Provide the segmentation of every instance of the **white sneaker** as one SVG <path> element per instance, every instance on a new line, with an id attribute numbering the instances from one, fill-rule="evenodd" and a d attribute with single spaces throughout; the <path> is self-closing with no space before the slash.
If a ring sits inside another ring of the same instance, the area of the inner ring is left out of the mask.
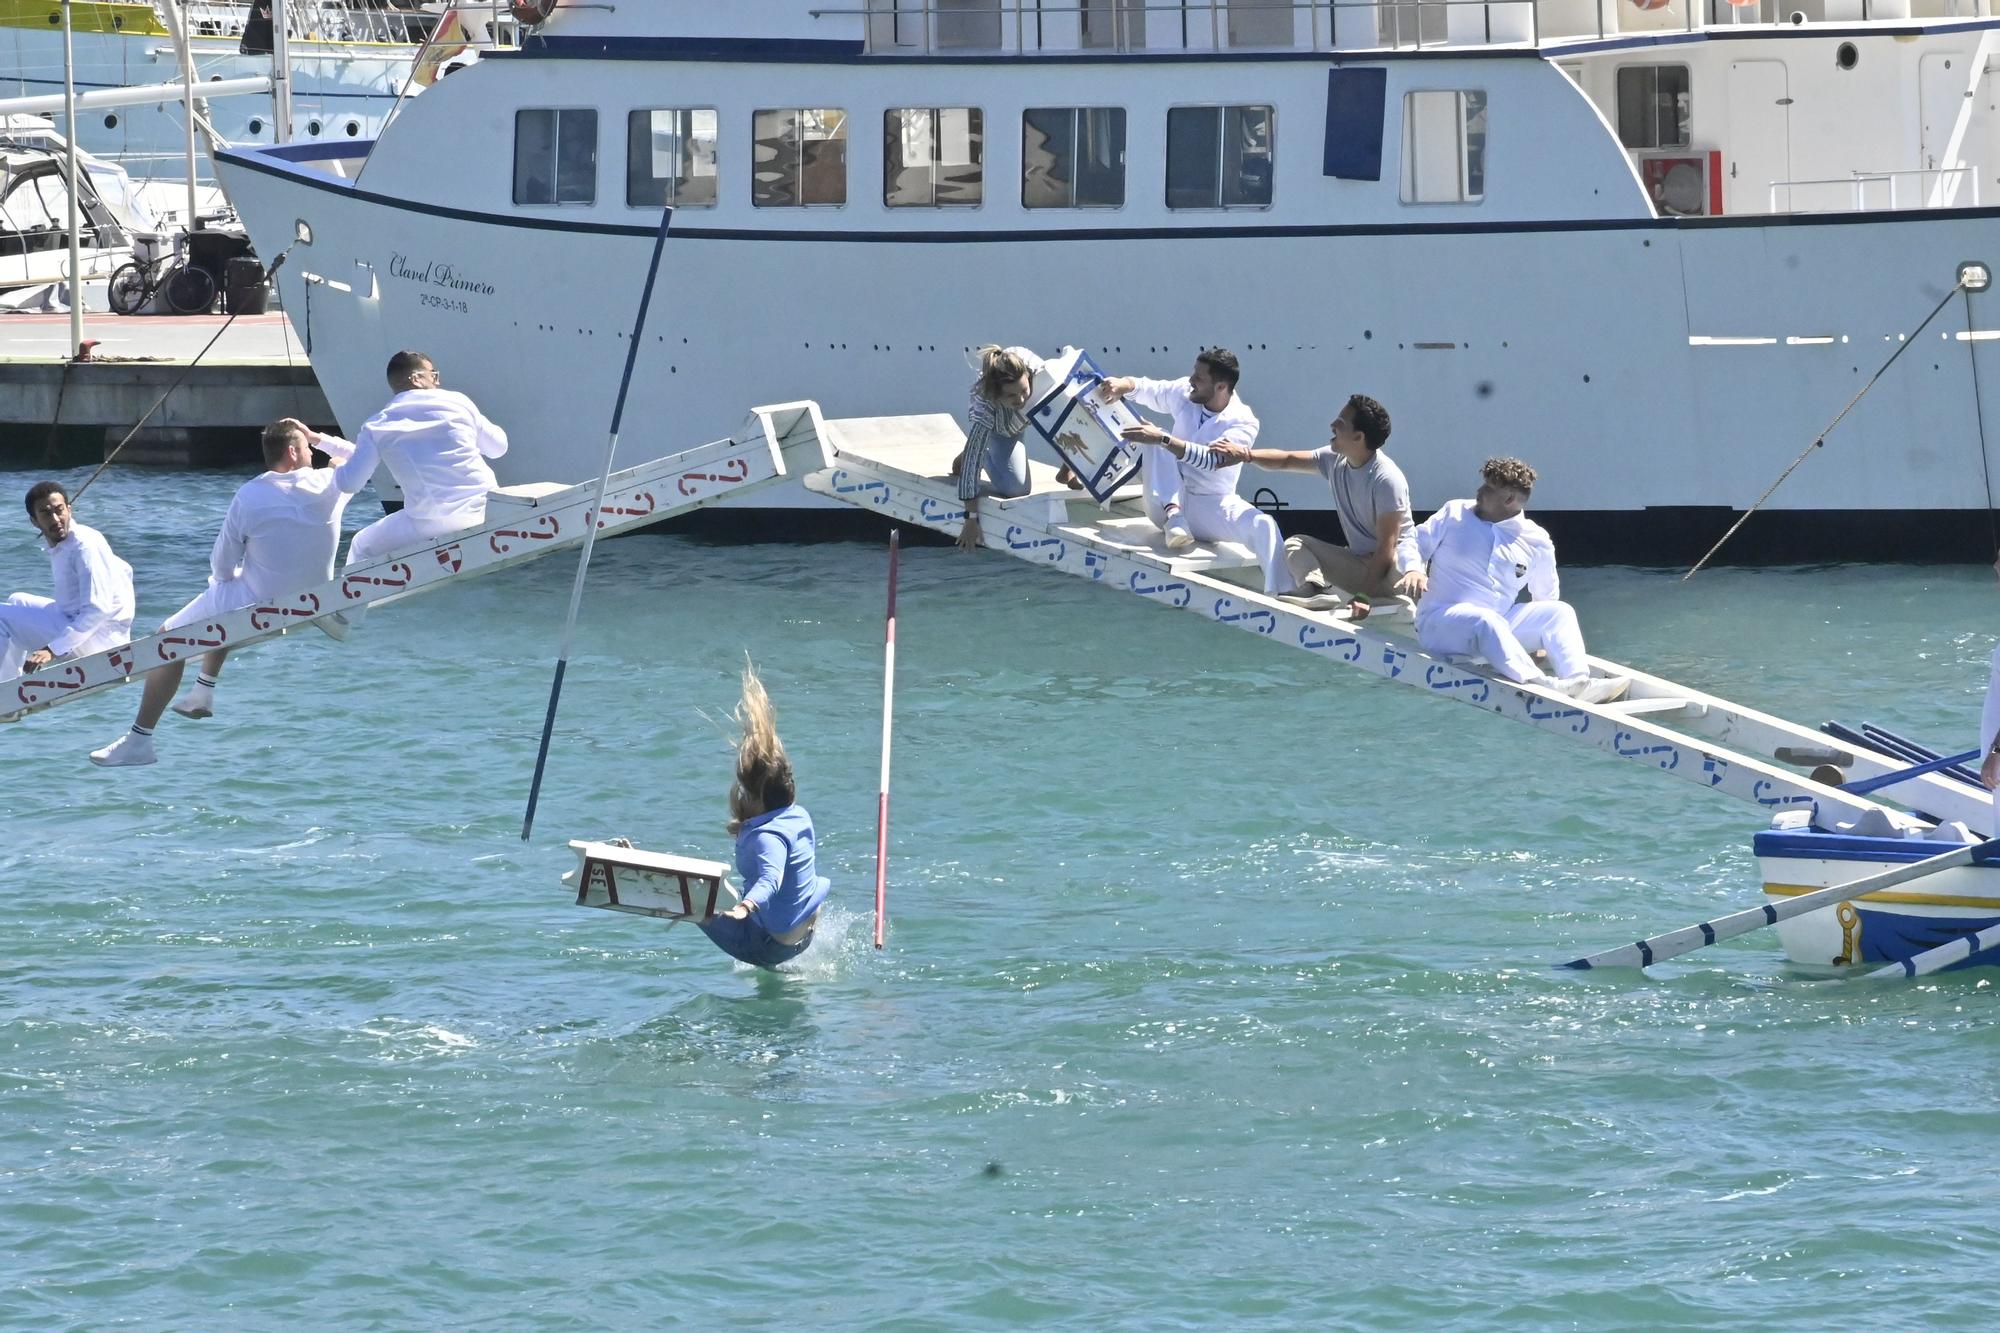
<path id="1" fill-rule="evenodd" d="M 1278 600 L 1289 603 L 1307 611 L 1324 612 L 1345 608 L 1351 599 L 1346 594 L 1331 590 L 1321 590 L 1312 585 L 1307 585 L 1296 591 L 1277 595 Z"/>
<path id="2" fill-rule="evenodd" d="M 1584 703 L 1600 704 L 1614 701 L 1624 696 L 1632 681 L 1627 677 L 1617 676 L 1595 677 L 1582 675 L 1568 678 L 1560 682 L 1558 687 L 1565 693 Z"/>
<path id="3" fill-rule="evenodd" d="M 196 721 L 212 717 L 214 700 L 212 691 L 197 685 L 170 706 L 173 712 Z"/>
<path id="4" fill-rule="evenodd" d="M 336 612 L 319 618 L 311 622 L 319 629 L 336 641 L 346 641 L 354 623 L 346 612 Z"/>
<path id="5" fill-rule="evenodd" d="M 89 758 L 96 765 L 108 767 L 150 765 L 157 761 L 154 739 L 128 732 L 110 745 L 90 753 Z"/>
<path id="6" fill-rule="evenodd" d="M 1191 548 L 1196 544 L 1191 531 L 1180 514 L 1177 512 L 1169 516 L 1163 528 L 1165 546 L 1172 551 L 1183 551 Z"/>

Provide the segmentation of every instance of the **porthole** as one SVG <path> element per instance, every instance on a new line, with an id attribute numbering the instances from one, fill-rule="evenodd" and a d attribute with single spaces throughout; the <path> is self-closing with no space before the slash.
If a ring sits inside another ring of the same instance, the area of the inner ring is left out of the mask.
<path id="1" fill-rule="evenodd" d="M 117 114 L 107 114 L 104 119 L 104 124 L 107 129 L 115 129 L 119 122 Z"/>
<path id="2" fill-rule="evenodd" d="M 263 129 L 263 121 L 259 118 L 253 118 L 248 122 L 247 131 L 252 137 L 261 134 Z"/>
<path id="3" fill-rule="evenodd" d="M 322 123 L 318 120 L 311 120 L 308 125 L 308 133 L 312 136 L 316 137 L 320 135 L 322 131 Z"/>
<path id="4" fill-rule="evenodd" d="M 1858 48 L 1851 42 L 1842 42 L 1838 47 L 1836 53 L 1836 63 L 1838 68 L 1844 71 L 1854 69 L 1858 63 Z"/>
<path id="5" fill-rule="evenodd" d="M 352 138 L 358 138 L 361 132 L 361 127 L 358 121 L 350 120 L 345 127 L 347 137 Z"/>

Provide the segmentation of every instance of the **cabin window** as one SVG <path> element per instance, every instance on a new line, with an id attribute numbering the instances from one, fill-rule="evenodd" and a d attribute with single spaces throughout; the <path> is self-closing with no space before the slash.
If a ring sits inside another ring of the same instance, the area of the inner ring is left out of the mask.
<path id="1" fill-rule="evenodd" d="M 1166 205 L 1171 209 L 1268 208 L 1272 202 L 1274 110 L 1267 106 L 1177 107 L 1167 111 Z"/>
<path id="2" fill-rule="evenodd" d="M 1000 48 L 1004 26 L 1002 6 L 994 0 L 868 0 L 865 11 L 869 20 L 869 46 L 871 50 L 977 49 L 991 50 Z"/>
<path id="3" fill-rule="evenodd" d="M 523 109 L 516 113 L 515 132 L 513 201 L 519 205 L 586 205 L 595 203 L 597 164 L 598 114 L 594 109 Z"/>
<path id="4" fill-rule="evenodd" d="M 890 208 L 978 207 L 982 201 L 983 141 L 983 111 L 978 108 L 907 108 L 887 110 L 884 115 L 884 203 Z"/>
<path id="5" fill-rule="evenodd" d="M 0 230 L 17 233 L 41 232 L 53 237 L 57 233 L 67 234 L 68 193 L 63 173 L 53 172 L 16 177 L 0 203 Z M 85 235 L 94 235 L 95 229 L 88 210 L 79 207 L 79 220 Z M 21 238 L 9 237 L 17 246 L 23 244 Z"/>
<path id="6" fill-rule="evenodd" d="M 1086 48 L 1110 48 L 1122 50 L 1144 49 L 1146 42 L 1146 0 L 1080 0 L 1080 44 Z"/>
<path id="7" fill-rule="evenodd" d="M 1274 3 L 1270 0 L 1227 0 L 1226 33 L 1229 47 L 1291 47 L 1294 41 L 1294 5 L 1287 3 Z"/>
<path id="8" fill-rule="evenodd" d="M 717 112 L 712 108 L 636 110 L 628 117 L 628 165 L 627 204 L 633 207 L 709 208 L 717 204 Z"/>
<path id="9" fill-rule="evenodd" d="M 1418 91 L 1405 94 L 1401 199 L 1406 203 L 1475 203 L 1483 198 L 1487 95 L 1482 91 Z"/>
<path id="10" fill-rule="evenodd" d="M 936 45 L 941 49 L 999 49 L 1002 37 L 1002 7 L 993 0 L 934 0 Z"/>
<path id="11" fill-rule="evenodd" d="M 1682 65 L 1643 65 L 1620 67 L 1616 74 L 1617 127 L 1622 145 L 1631 149 L 1682 149 L 1690 145 L 1691 109 L 1691 77 L 1689 67 Z"/>
<path id="12" fill-rule="evenodd" d="M 758 207 L 838 206 L 846 203 L 847 116 L 845 110 L 825 108 L 756 110 L 753 114 L 754 167 L 752 203 Z"/>
<path id="13" fill-rule="evenodd" d="M 1121 108 L 1031 108 L 1023 112 L 1022 205 L 1026 208 L 1055 208 L 1122 207 L 1125 196 L 1126 111 Z"/>

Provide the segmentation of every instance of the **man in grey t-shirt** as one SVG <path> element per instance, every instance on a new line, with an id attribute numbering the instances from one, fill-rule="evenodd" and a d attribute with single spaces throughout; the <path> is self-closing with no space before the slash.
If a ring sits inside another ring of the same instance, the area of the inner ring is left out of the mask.
<path id="1" fill-rule="evenodd" d="M 1403 575 L 1419 568 L 1407 483 L 1400 469 L 1381 450 L 1390 432 L 1389 414 L 1377 400 L 1355 394 L 1332 423 L 1330 444 L 1312 451 L 1253 449 L 1235 451 L 1235 458 L 1274 471 L 1317 472 L 1328 481 L 1346 540 L 1345 545 L 1303 535 L 1286 540 L 1285 557 L 1298 586 L 1286 599 L 1301 602 L 1310 609 L 1329 609 L 1349 600 L 1355 616 L 1365 615 L 1368 599 L 1393 593 Z"/>

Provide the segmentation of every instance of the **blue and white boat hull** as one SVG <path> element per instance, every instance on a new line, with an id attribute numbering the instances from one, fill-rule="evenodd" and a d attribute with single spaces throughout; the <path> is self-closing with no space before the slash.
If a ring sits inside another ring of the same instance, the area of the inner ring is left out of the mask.
<path id="1" fill-rule="evenodd" d="M 1817 966 L 1874 966 L 1904 962 L 1925 950 L 2000 923 L 2000 865 L 1971 865 L 1951 868 L 1901 888 L 1886 890 L 1777 923 L 1776 929 L 1789 960 Z M 1895 869 L 1950 849 L 1950 844 L 1917 837 L 1880 837 L 1809 830 L 1776 829 L 1757 834 L 1754 845 L 1768 901 L 1774 906 L 1805 893 Z M 1990 948 L 1952 965 L 1956 968 L 2000 964 L 2000 948 Z"/>

